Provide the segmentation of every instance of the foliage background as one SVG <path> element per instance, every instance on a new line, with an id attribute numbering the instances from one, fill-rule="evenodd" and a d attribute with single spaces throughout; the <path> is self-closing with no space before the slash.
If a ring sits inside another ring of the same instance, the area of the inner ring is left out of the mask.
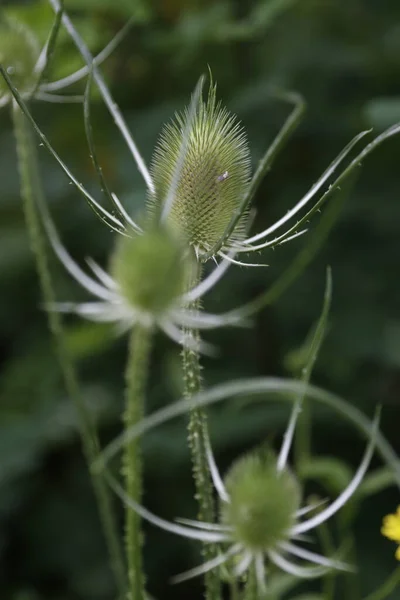
<path id="1" fill-rule="evenodd" d="M 199 76 L 210 64 L 224 102 L 239 115 L 248 131 L 254 166 L 287 115 L 287 107 L 271 99 L 270 90 L 275 86 L 301 91 L 308 103 L 307 117 L 274 166 L 256 197 L 256 230 L 283 214 L 307 189 L 348 140 L 359 131 L 373 126 L 376 132 L 400 119 L 400 8 L 397 0 L 66 0 L 65 5 L 93 51 L 100 50 L 130 16 L 136 20 L 130 34 L 104 66 L 104 73 L 148 162 L 162 124 L 185 104 Z M 76 416 L 63 387 L 47 327 L 21 211 L 14 144 L 9 115 L 4 109 L 0 117 L 0 598 L 16 600 L 109 600 L 114 590 L 76 429 Z M 383 431 L 399 450 L 400 342 L 399 225 L 400 221 L 399 138 L 390 140 L 369 158 L 345 204 L 341 220 L 316 260 L 278 303 L 259 313 L 251 330 L 225 331 L 208 336 L 221 350 L 220 360 L 205 360 L 208 384 L 246 375 L 292 375 L 300 371 L 304 338 L 321 309 L 326 264 L 332 265 L 334 289 L 329 333 L 314 372 L 314 381 L 369 412 L 378 400 L 384 403 Z M 80 372 L 87 401 L 105 442 L 119 432 L 126 339 L 115 340 L 112 331 L 68 318 L 68 340 Z M 166 517 L 195 514 L 183 422 L 160 428 L 145 439 L 146 505 Z M 45 185 L 52 211 L 68 249 L 80 261 L 88 254 L 105 264 L 114 236 L 99 223 L 45 151 L 40 149 Z M 240 413 L 238 404 L 226 403 L 212 417 L 213 441 L 220 466 L 224 469 L 238 453 L 266 439 L 278 441 L 287 413 L 263 404 Z M 361 598 L 394 569 L 393 545 L 379 536 L 381 517 L 398 505 L 398 493 L 392 488 L 364 503 L 356 519 L 356 537 L 361 569 Z M 156 598 L 201 598 L 198 581 L 170 588 L 167 578 L 199 561 L 196 545 L 147 528 L 146 553 L 149 588 Z M 146 192 L 131 159 L 99 99 L 92 108 L 97 148 L 111 185 L 135 215 L 143 209 Z M 36 105 L 33 112 L 58 150 L 82 180 L 98 192 L 85 143 L 80 105 Z M 210 309 L 226 310 L 253 297 L 272 283 L 307 241 L 305 236 L 263 257 L 270 269 L 234 269 L 206 302 Z M 179 349 L 159 335 L 154 353 L 149 396 L 149 411 L 178 397 L 180 392 Z M 329 414 L 317 412 L 314 431 L 314 449 L 317 454 L 334 454 L 355 467 L 363 451 L 359 438 Z M 1 7 L 27 21 L 44 41 L 53 16 L 45 1 L 3 2 Z M 52 77 L 62 76 L 81 66 L 80 58 L 63 33 L 56 53 Z M 59 299 L 76 299 L 84 296 L 53 261 Z"/>

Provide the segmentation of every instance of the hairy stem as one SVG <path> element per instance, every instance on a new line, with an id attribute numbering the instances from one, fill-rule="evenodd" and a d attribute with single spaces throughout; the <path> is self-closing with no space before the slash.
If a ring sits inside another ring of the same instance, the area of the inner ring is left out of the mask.
<path id="1" fill-rule="evenodd" d="M 147 382 L 152 333 L 146 328 L 137 325 L 130 336 L 129 353 L 126 371 L 126 403 L 124 417 L 124 425 L 127 431 L 142 420 L 144 414 L 145 387 Z M 142 600 L 146 598 L 144 588 L 144 573 L 143 573 L 141 520 L 138 514 L 128 506 L 126 507 L 125 536 L 126 557 L 128 568 L 129 591 L 128 600 Z M 139 440 L 135 439 L 126 445 L 123 458 L 123 473 L 125 480 L 125 490 L 127 495 L 137 503 L 141 503 L 142 491 L 142 460 Z"/>
<path id="2" fill-rule="evenodd" d="M 22 197 L 24 212 L 30 243 L 35 259 L 43 300 L 46 305 L 53 305 L 56 299 L 48 262 L 46 247 L 37 210 L 37 205 L 45 202 L 40 177 L 35 146 L 33 142 L 29 123 L 19 107 L 14 103 L 12 110 Z M 53 311 L 47 311 L 49 327 L 52 334 L 67 393 L 73 402 L 78 415 L 81 439 L 84 455 L 89 467 L 98 457 L 100 446 L 96 431 L 82 397 L 74 364 L 67 350 L 60 313 Z M 91 473 L 92 483 L 98 507 L 101 522 L 111 561 L 111 565 L 120 594 L 124 594 L 126 587 L 125 569 L 110 491 L 106 482 L 101 474 Z"/>
<path id="3" fill-rule="evenodd" d="M 208 436 L 207 414 L 204 408 L 193 405 L 190 410 L 188 428 L 188 441 L 191 454 L 196 497 L 198 504 L 198 519 L 208 522 L 215 522 L 215 505 L 213 495 L 213 489 L 206 456 L 205 442 Z M 184 387 L 184 397 L 189 400 L 201 391 L 202 385 L 201 368 L 199 352 L 185 345 L 182 352 L 182 356 Z M 205 576 L 206 600 L 221 600 L 221 586 L 217 571 L 211 570 Z M 213 544 L 204 544 L 202 552 L 205 561 L 210 560 L 217 555 L 217 547 Z M 199 332 L 195 330 L 185 330 L 185 336 L 191 340 L 198 343 L 200 339 Z M 193 287 L 200 279 L 202 266 L 198 265 L 198 273 L 188 281 L 188 287 Z M 200 303 L 196 301 L 187 308 L 194 310 L 200 310 Z"/>
<path id="4" fill-rule="evenodd" d="M 17 105 L 13 105 L 14 130 L 17 148 L 18 166 L 21 184 L 21 193 L 30 243 L 35 259 L 43 299 L 46 305 L 54 304 L 56 299 L 49 267 L 45 243 L 35 202 L 44 202 L 44 196 L 41 184 L 35 146 L 33 142 L 29 125 L 25 117 Z M 83 451 L 89 468 L 99 454 L 100 446 L 98 438 L 81 394 L 75 368 L 66 347 L 60 313 L 53 311 L 48 311 L 48 321 L 50 330 L 52 334 L 67 393 L 73 402 L 78 416 Z M 125 592 L 125 570 L 110 492 L 106 482 L 101 474 L 92 473 L 92 483 L 98 506 L 100 518 L 111 561 L 111 564 L 121 597 Z"/>

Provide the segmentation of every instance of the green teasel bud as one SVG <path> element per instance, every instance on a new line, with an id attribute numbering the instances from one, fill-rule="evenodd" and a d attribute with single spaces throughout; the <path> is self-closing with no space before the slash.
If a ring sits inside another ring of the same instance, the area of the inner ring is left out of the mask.
<path id="1" fill-rule="evenodd" d="M 29 92 L 33 89 L 36 82 L 37 76 L 35 69 L 36 64 L 40 55 L 40 46 L 39 42 L 30 29 L 20 22 L 10 18 L 4 17 L 0 21 L 0 62 L 8 73 L 17 89 L 23 94 Z M 10 95 L 10 91 L 2 77 L 0 80 L 0 102 Z"/>
<path id="2" fill-rule="evenodd" d="M 270 452 L 258 452 L 247 455 L 238 460 L 230 469 L 224 480 L 225 486 L 230 499 L 230 503 L 223 503 L 221 507 L 221 521 L 233 528 L 233 534 L 236 540 L 248 549 L 255 552 L 272 549 L 278 543 L 288 538 L 290 529 L 294 525 L 296 512 L 299 508 L 301 500 L 300 488 L 296 479 L 288 469 L 278 471 L 276 457 Z"/>
<path id="3" fill-rule="evenodd" d="M 111 261 L 111 275 L 118 285 L 122 296 L 135 310 L 157 316 L 170 308 L 174 302 L 185 290 L 185 277 L 190 264 L 189 258 L 185 260 L 184 251 L 179 239 L 164 229 L 155 229 L 134 237 L 119 237 L 117 246 Z"/>
<path id="4" fill-rule="evenodd" d="M 238 119 L 233 115 L 216 100 L 216 85 L 211 82 L 206 100 L 200 98 L 189 131 L 187 129 L 190 116 L 188 109 L 176 115 L 175 120 L 165 126 L 155 150 L 151 166 L 151 172 L 156 192 L 149 197 L 149 208 L 159 214 L 166 199 L 178 165 L 184 132 L 188 135 L 186 142 L 186 150 L 180 170 L 175 193 L 168 219 L 172 225 L 181 230 L 190 244 L 201 254 L 211 249 L 221 238 L 232 218 L 234 212 L 239 206 L 249 185 L 251 173 L 250 153 L 246 135 Z M 231 237 L 231 242 L 243 240 L 245 234 L 248 217 L 247 212 L 240 219 Z"/>

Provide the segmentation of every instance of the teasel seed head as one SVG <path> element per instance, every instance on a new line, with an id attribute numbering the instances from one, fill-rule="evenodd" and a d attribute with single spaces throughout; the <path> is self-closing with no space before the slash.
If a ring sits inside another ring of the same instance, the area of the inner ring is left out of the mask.
<path id="1" fill-rule="evenodd" d="M 162 132 L 152 160 L 151 173 L 156 191 L 149 196 L 149 209 L 160 214 L 177 170 L 184 135 L 187 135 L 185 154 L 179 171 L 177 184 L 168 219 L 171 224 L 182 232 L 199 255 L 210 250 L 221 237 L 244 196 L 250 181 L 250 154 L 246 135 L 242 126 L 234 116 L 216 100 L 216 85 L 211 82 L 207 98 L 199 99 L 194 116 L 190 115 L 188 109 L 176 115 L 175 120 L 165 126 Z M 246 212 L 239 221 L 231 237 L 231 241 L 241 241 L 245 235 L 248 215 Z M 193 120 L 188 131 L 188 119 Z"/>
<path id="2" fill-rule="evenodd" d="M 253 552 L 267 551 L 290 537 L 290 531 L 296 520 L 296 512 L 299 508 L 301 500 L 300 488 L 295 478 L 288 469 L 278 470 L 276 457 L 271 453 L 259 452 L 246 455 L 235 462 L 224 479 L 225 487 L 230 499 L 230 503 L 222 503 L 221 512 L 221 522 L 232 527 L 234 539 Z"/>

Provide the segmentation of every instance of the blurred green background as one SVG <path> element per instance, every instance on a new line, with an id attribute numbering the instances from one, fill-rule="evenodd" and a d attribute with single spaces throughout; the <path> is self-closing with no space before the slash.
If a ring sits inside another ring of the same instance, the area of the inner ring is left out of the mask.
<path id="1" fill-rule="evenodd" d="M 268 225 L 294 204 L 353 135 L 372 126 L 377 133 L 400 119 L 400 4 L 395 0 L 65 0 L 66 8 L 92 50 L 99 51 L 131 16 L 135 21 L 130 33 L 102 68 L 146 160 L 150 160 L 161 125 L 186 104 L 199 75 L 211 67 L 221 98 L 241 118 L 248 132 L 254 166 L 282 124 L 289 108 L 270 98 L 273 86 L 299 91 L 309 104 L 306 118 L 266 178 L 256 198 L 255 232 Z M 75 411 L 65 393 L 47 326 L 22 214 L 14 142 L 8 108 L 0 112 L 0 595 L 5 600 L 108 600 L 114 597 L 114 589 L 79 441 Z M 314 372 L 313 381 L 339 394 L 370 414 L 378 401 L 384 404 L 382 429 L 399 451 L 400 394 L 400 136 L 389 140 L 368 159 L 345 205 L 339 222 L 318 257 L 280 301 L 257 315 L 252 329 L 219 331 L 206 337 L 220 348 L 220 358 L 204 360 L 207 385 L 247 375 L 297 375 L 301 367 L 302 345 L 321 308 L 327 263 L 333 270 L 333 302 L 328 334 Z M 116 339 L 111 329 L 66 318 L 68 341 L 80 373 L 88 406 L 99 426 L 104 444 L 120 431 L 126 339 Z M 165 517 L 194 516 L 195 510 L 183 421 L 170 423 L 145 437 L 146 506 Z M 50 207 L 66 246 L 78 261 L 89 255 L 105 265 L 115 237 L 96 218 L 44 149 L 40 149 L 42 172 Z M 268 404 L 252 404 L 243 411 L 238 403 L 225 403 L 213 412 L 211 422 L 214 448 L 222 470 L 241 452 L 267 439 L 278 444 L 288 411 Z M 395 567 L 394 545 L 380 536 L 381 517 L 399 504 L 398 490 L 392 487 L 364 502 L 355 519 L 357 549 L 360 563 L 360 588 L 353 597 L 357 600 L 378 585 Z M 200 561 L 197 545 L 147 527 L 145 549 L 149 591 L 157 598 L 201 598 L 199 581 L 171 587 L 168 578 Z M 144 209 L 145 189 L 130 156 L 101 101 L 94 95 L 93 124 L 99 156 L 110 184 L 134 216 Z M 85 143 L 81 105 L 33 104 L 33 113 L 54 145 L 83 183 L 101 197 Z M 206 308 L 220 312 L 239 305 L 270 286 L 306 243 L 307 235 L 261 257 L 269 269 L 232 268 L 224 281 L 207 297 Z M 180 397 L 180 350 L 162 336 L 156 338 L 147 406 L 150 411 Z M 359 436 L 330 413 L 316 411 L 313 445 L 316 454 L 335 455 L 355 468 L 364 448 Z M 46 2 L 3 2 L 1 10 L 19 16 L 35 30 L 43 43 L 51 25 L 52 13 Z M 83 65 L 63 31 L 54 59 L 52 79 L 67 74 Z M 60 300 L 71 300 L 86 297 L 53 260 L 52 266 Z"/>

